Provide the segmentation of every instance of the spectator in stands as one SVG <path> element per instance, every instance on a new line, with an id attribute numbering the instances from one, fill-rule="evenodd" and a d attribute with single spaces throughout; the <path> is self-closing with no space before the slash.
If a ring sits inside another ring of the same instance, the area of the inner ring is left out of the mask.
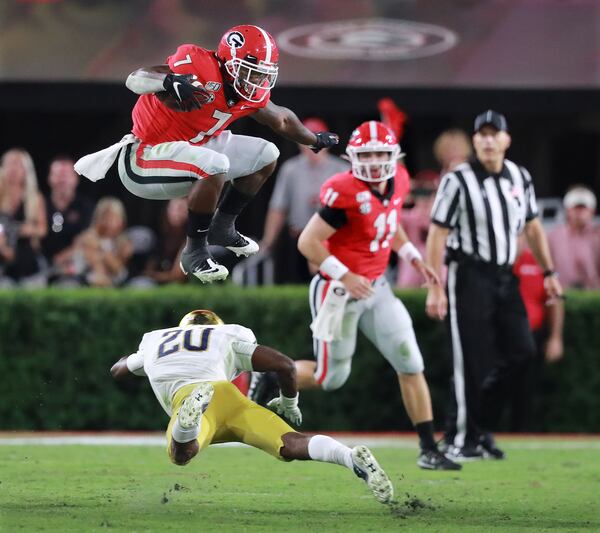
<path id="1" fill-rule="evenodd" d="M 440 175 L 442 176 L 453 169 L 457 165 L 469 159 L 472 153 L 472 147 L 470 139 L 464 131 L 459 129 L 448 129 L 440 134 L 434 142 L 433 149 L 434 156 L 440 166 Z"/>
<path id="2" fill-rule="evenodd" d="M 48 233 L 42 241 L 42 250 L 51 270 L 51 278 L 63 275 L 71 262 L 74 239 L 90 225 L 93 208 L 93 203 L 78 193 L 79 176 L 73 169 L 74 162 L 69 156 L 57 156 L 51 162 L 47 179 L 50 189 L 45 199 L 47 219 Z"/>
<path id="3" fill-rule="evenodd" d="M 430 220 L 431 210 L 440 178 L 438 173 L 432 170 L 425 170 L 416 174 L 411 181 L 411 195 L 414 206 L 410 209 L 403 209 L 401 217 L 402 225 L 409 239 L 415 246 L 421 254 L 425 254 L 425 246 Z M 399 259 L 398 266 L 397 287 L 422 287 L 423 279 L 413 266 Z"/>
<path id="4" fill-rule="evenodd" d="M 543 272 L 530 249 L 526 246 L 526 240 L 522 235 L 519 240 L 520 253 L 513 267 L 513 271 L 519 280 L 521 296 L 525 305 L 530 327 L 533 333 L 536 346 L 536 357 L 530 360 L 522 372 L 515 376 L 512 386 L 510 431 L 529 431 L 540 430 L 539 423 L 543 413 L 540 403 L 540 387 L 544 364 L 552 364 L 563 358 L 563 347 L 564 304 L 562 299 L 548 301 L 544 287 L 544 279 Z"/>
<path id="5" fill-rule="evenodd" d="M 186 240 L 187 208 L 187 202 L 185 198 L 176 198 L 169 201 L 163 214 L 156 253 L 151 259 L 143 275 L 152 284 L 160 284 L 186 281 L 186 277 L 179 267 L 179 257 Z"/>
<path id="6" fill-rule="evenodd" d="M 102 287 L 117 286 L 123 283 L 127 277 L 127 264 L 132 254 L 132 246 L 124 232 L 126 225 L 126 216 L 123 204 L 120 200 L 112 197 L 105 197 L 99 201 L 94 211 L 91 227 L 82 233 L 76 240 L 72 256 L 73 265 L 73 271 L 79 275 L 87 285 Z"/>
<path id="7" fill-rule="evenodd" d="M 47 229 L 44 200 L 38 188 L 37 178 L 32 158 L 28 152 L 19 148 L 13 148 L 3 154 L 0 161 L 0 212 L 6 215 L 18 224 L 16 245 L 14 259 L 7 267 L 6 274 L 22 286 L 37 287 L 46 285 L 45 263 L 40 247 L 40 241 L 47 234 Z"/>
<path id="8" fill-rule="evenodd" d="M 596 206 L 596 197 L 590 189 L 580 184 L 569 189 L 563 200 L 566 213 L 566 223 L 554 227 L 549 233 L 548 237 L 550 246 L 562 284 L 567 288 L 596 289 L 600 288 L 600 225 L 594 221 Z"/>
<path id="9" fill-rule="evenodd" d="M 14 282 L 12 279 L 5 276 L 6 265 L 11 263 L 14 259 L 15 255 L 15 250 L 17 238 L 17 225 L 10 217 L 4 214 L 0 214 L 0 287 L 3 288 L 14 286 Z"/>
<path id="10" fill-rule="evenodd" d="M 272 251 L 283 228 L 287 223 L 288 237 L 286 244 L 285 282 L 308 282 L 312 277 L 305 259 L 297 250 L 297 241 L 301 232 L 311 217 L 319 207 L 319 193 L 321 186 L 331 175 L 348 170 L 349 164 L 339 158 L 328 153 L 327 148 L 315 154 L 308 146 L 299 145 L 300 154 L 286 161 L 279 171 L 267 214 L 263 237 L 260 246 L 261 250 Z M 311 132 L 327 131 L 327 125 L 321 118 L 307 118 L 302 122 Z"/>

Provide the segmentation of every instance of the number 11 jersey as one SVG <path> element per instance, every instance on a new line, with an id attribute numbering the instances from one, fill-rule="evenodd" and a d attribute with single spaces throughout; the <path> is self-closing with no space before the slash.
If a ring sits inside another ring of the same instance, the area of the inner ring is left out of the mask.
<path id="1" fill-rule="evenodd" d="M 395 176 L 387 181 L 386 192 L 382 195 L 370 185 L 374 185 L 354 177 L 351 171 L 337 174 L 329 178 L 322 186 L 320 196 L 323 207 L 319 213 L 323 219 L 338 230 L 326 242 L 327 249 L 354 273 L 364 276 L 371 280 L 375 280 L 385 272 L 390 258 L 392 240 L 397 231 L 400 220 L 402 206 L 410 190 L 409 175 L 405 167 L 398 165 Z"/>

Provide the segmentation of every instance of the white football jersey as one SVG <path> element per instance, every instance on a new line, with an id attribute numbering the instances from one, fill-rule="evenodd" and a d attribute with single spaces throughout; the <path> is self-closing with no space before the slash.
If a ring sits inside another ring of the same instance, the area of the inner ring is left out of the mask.
<path id="1" fill-rule="evenodd" d="M 233 324 L 223 325 L 192 325 L 152 331 L 144 335 L 137 352 L 128 357 L 127 364 L 130 371 L 138 375 L 145 374 L 148 378 L 156 396 L 167 414 L 172 415 L 171 401 L 176 391 L 187 384 L 206 381 L 232 381 L 241 371 L 252 371 L 251 357 L 257 345 L 255 336 L 251 330 L 242 326 Z"/>

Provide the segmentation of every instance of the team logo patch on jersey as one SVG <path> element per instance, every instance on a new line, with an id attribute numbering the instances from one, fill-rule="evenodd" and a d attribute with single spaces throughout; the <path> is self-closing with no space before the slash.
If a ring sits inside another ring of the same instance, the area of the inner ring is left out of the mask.
<path id="1" fill-rule="evenodd" d="M 372 207 L 370 202 L 364 202 L 359 205 L 359 212 L 364 215 L 368 214 L 372 211 L 371 210 Z"/>
<path id="2" fill-rule="evenodd" d="M 371 193 L 368 191 L 361 191 L 356 194 L 356 201 L 360 203 L 369 201 L 371 197 Z"/>
<path id="3" fill-rule="evenodd" d="M 206 90 L 211 91 L 218 91 L 221 87 L 221 83 L 219 82 L 212 81 L 208 81 L 204 86 Z"/>
<path id="4" fill-rule="evenodd" d="M 232 32 L 226 37 L 226 41 L 229 46 L 238 49 L 236 48 L 241 48 L 244 44 L 245 43 L 245 39 L 243 35 L 239 32 L 235 31 L 236 32 Z"/>

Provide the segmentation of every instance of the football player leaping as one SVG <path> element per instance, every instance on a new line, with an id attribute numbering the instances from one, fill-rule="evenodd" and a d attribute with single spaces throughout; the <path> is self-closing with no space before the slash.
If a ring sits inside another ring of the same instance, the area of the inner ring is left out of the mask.
<path id="1" fill-rule="evenodd" d="M 167 60 L 166 65 L 138 69 L 127 78 L 126 86 L 140 96 L 132 112 L 133 133 L 109 148 L 82 158 L 75 166 L 77 171 L 93 180 L 101 179 L 118 156 L 118 171 L 124 186 L 133 194 L 143 198 L 161 200 L 187 196 L 189 211 L 187 242 L 181 257 L 181 269 L 205 282 L 227 278 L 228 270 L 210 256 L 208 244 L 222 245 L 238 255 L 248 256 L 258 251 L 258 244 L 237 232 L 234 221 L 274 170 L 279 153 L 276 145 L 259 138 L 232 134 L 224 129 L 239 118 L 250 116 L 286 138 L 318 150 L 338 143 L 337 135 L 327 132 L 314 133 L 303 126 L 294 112 L 270 102 L 270 93 L 278 76 L 278 49 L 272 36 L 258 26 L 242 25 L 231 28 L 223 36 L 215 52 L 192 44 L 181 45 Z M 232 181 L 216 211 L 217 203 L 225 181 Z"/>
<path id="2" fill-rule="evenodd" d="M 438 449 L 434 439 L 432 410 L 429 389 L 423 373 L 424 365 L 408 312 L 400 300 L 395 297 L 384 275 L 392 249 L 418 270 L 427 284 L 439 284 L 437 276 L 423 261 L 418 251 L 409 241 L 400 223 L 401 207 L 409 191 L 409 177 L 405 168 L 397 163 L 401 150 L 392 131 L 380 122 L 370 121 L 362 124 L 352 134 L 346 151 L 353 165 L 350 171 L 334 175 L 325 182 L 321 189 L 322 208 L 309 222 L 300 236 L 298 248 L 311 263 L 321 266 L 310 284 L 310 304 L 313 317 L 313 340 L 316 361 L 296 361 L 299 389 L 320 388 L 328 391 L 340 388 L 349 377 L 358 328 L 368 337 L 397 372 L 402 396 L 406 410 L 419 435 L 421 450 L 417 463 L 421 468 L 437 470 L 459 470 L 461 466 L 447 459 Z M 267 373 L 258 377 L 254 375 L 249 396 L 260 403 L 266 402 L 273 393 L 267 382 L 272 379 Z M 349 293 L 349 298 L 346 302 L 342 297 Z"/>
<path id="3" fill-rule="evenodd" d="M 309 436 L 297 432 L 275 413 L 250 401 L 230 381 L 243 370 L 274 371 L 278 376 L 281 394 L 271 407 L 297 425 L 301 423 L 302 415 L 299 409 L 295 367 L 293 361 L 272 348 L 258 345 L 252 331 L 239 325 L 225 323 L 213 312 L 206 310 L 196 310 L 185 315 L 178 326 L 149 332 L 144 335 L 136 353 L 120 359 L 111 369 L 112 376 L 119 380 L 131 373 L 147 376 L 155 394 L 163 408 L 171 418 L 167 431 L 167 451 L 172 462 L 183 466 L 211 443 L 242 442 L 260 449 L 284 461 L 313 459 L 345 466 L 366 482 L 376 499 L 383 503 L 389 503 L 393 496 L 393 487 L 388 477 L 366 446 L 357 446 L 351 449 L 328 436 L 321 435 Z"/>

